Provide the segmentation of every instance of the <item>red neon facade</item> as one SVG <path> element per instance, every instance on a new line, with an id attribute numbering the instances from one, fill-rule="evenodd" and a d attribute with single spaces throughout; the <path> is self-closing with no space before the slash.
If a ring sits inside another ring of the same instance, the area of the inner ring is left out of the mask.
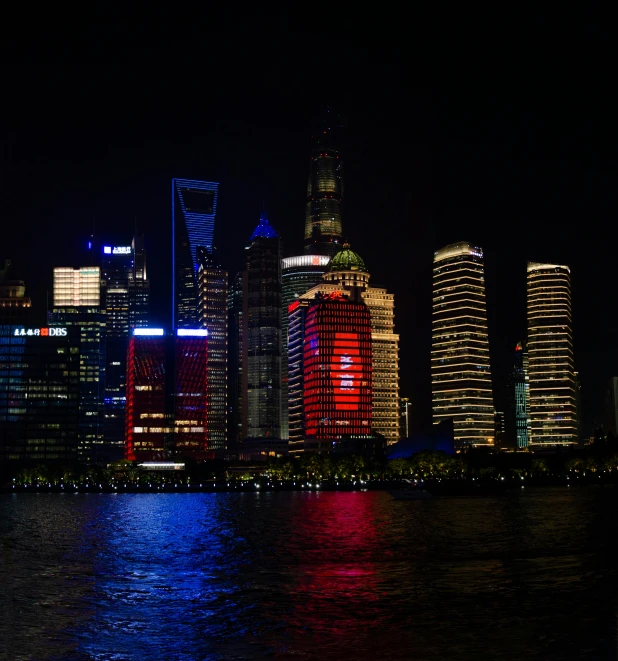
<path id="1" fill-rule="evenodd" d="M 212 454 L 208 451 L 207 428 L 207 337 L 133 336 L 129 342 L 127 365 L 125 458 L 129 460 L 150 461 L 184 457 L 189 456 L 197 460 L 209 459 Z"/>
<path id="2" fill-rule="evenodd" d="M 346 436 L 363 436 L 371 434 L 372 390 L 372 352 L 370 311 L 364 303 L 351 301 L 336 292 L 318 300 L 310 306 L 307 312 L 303 345 L 305 437 L 321 440 L 336 439 Z"/>
<path id="3" fill-rule="evenodd" d="M 206 337 L 176 337 L 175 342 L 175 386 L 176 390 L 174 411 L 175 415 L 175 451 L 182 456 L 190 456 L 197 460 L 209 459 L 207 435 L 207 342 Z"/>
<path id="4" fill-rule="evenodd" d="M 165 367 L 165 337 L 136 336 L 129 340 L 127 362 L 125 459 L 132 460 L 148 461 L 165 458 L 165 441 L 170 419 L 166 418 Z"/>

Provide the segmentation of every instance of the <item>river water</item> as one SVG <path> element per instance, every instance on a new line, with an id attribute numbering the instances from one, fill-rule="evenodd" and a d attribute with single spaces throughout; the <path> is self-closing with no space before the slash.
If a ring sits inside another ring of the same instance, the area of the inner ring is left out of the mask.
<path id="1" fill-rule="evenodd" d="M 0 496 L 0 660 L 186 661 L 276 658 L 325 661 L 330 659 L 375 660 L 617 659 L 618 563 L 618 487 L 552 488 L 518 490 L 496 498 L 438 499 L 431 501 L 394 501 L 387 492 L 304 492 L 145 494 L 7 494 Z"/>

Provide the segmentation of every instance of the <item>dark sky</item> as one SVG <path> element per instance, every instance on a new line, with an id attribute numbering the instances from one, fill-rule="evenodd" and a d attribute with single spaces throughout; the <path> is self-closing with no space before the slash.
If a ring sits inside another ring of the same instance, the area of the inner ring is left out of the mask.
<path id="1" fill-rule="evenodd" d="M 242 266 L 243 251 L 265 200 L 273 226 L 281 233 L 287 255 L 301 251 L 311 120 L 320 102 L 338 107 L 346 129 L 342 146 L 345 166 L 344 234 L 367 263 L 373 282 L 395 293 L 397 330 L 401 335 L 401 395 L 412 397 L 418 425 L 430 422 L 430 340 L 432 252 L 448 243 L 468 239 L 484 248 L 496 406 L 505 408 L 504 385 L 511 367 L 515 343 L 525 335 L 526 260 L 565 263 L 572 269 L 576 367 L 580 370 L 587 433 L 600 418 L 605 381 L 618 373 L 618 348 L 616 344 L 614 225 L 617 217 L 616 104 L 610 79 L 588 77 L 585 89 L 569 71 L 538 69 L 533 77 L 496 75 L 492 68 L 453 76 L 424 76 L 427 61 L 402 38 L 374 38 L 365 31 L 297 32 L 281 19 L 247 19 L 234 31 L 199 30 L 200 22 L 179 35 L 173 29 L 162 39 L 167 14 L 161 13 L 157 32 L 151 33 L 139 15 L 101 19 L 75 34 L 22 28 L 4 39 L 2 53 L 6 73 L 0 132 L 0 257 L 11 257 L 29 289 L 41 319 L 45 313 L 45 291 L 51 287 L 53 265 L 79 264 L 94 221 L 100 237 L 128 242 L 135 222 L 146 235 L 156 323 L 169 325 L 170 215 L 170 179 L 175 176 L 221 182 L 215 233 L 221 259 L 232 272 Z"/>

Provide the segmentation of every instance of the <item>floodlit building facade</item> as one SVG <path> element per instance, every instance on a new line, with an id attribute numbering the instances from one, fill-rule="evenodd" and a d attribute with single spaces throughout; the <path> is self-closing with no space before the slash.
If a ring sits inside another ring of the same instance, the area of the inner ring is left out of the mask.
<path id="1" fill-rule="evenodd" d="M 432 407 L 434 424 L 446 419 L 453 419 L 456 449 L 463 450 L 471 446 L 493 446 L 495 433 L 493 396 L 489 348 L 485 292 L 483 253 L 482 249 L 467 242 L 458 242 L 434 252 L 433 287 L 432 345 L 431 365 L 432 381 Z"/>
<path id="2" fill-rule="evenodd" d="M 299 300 L 311 302 L 318 294 L 331 294 L 338 291 L 346 294 L 358 289 L 361 299 L 367 306 L 370 313 L 372 334 L 372 433 L 383 435 L 390 446 L 400 439 L 399 384 L 399 335 L 394 332 L 394 296 L 381 287 L 369 286 L 370 275 L 361 257 L 346 243 L 340 251 L 333 257 L 321 283 L 305 293 Z M 288 362 L 290 379 L 292 379 L 293 371 L 300 369 L 290 355 Z M 296 432 L 292 432 L 292 419 L 290 425 L 290 450 L 298 442 Z M 289 344 L 293 342 L 292 329 L 290 325 Z M 294 396 L 290 391 L 289 402 L 293 406 Z M 303 306 L 299 305 L 301 309 L 297 314 L 303 314 Z M 302 325 L 303 321 L 294 322 Z"/>
<path id="3" fill-rule="evenodd" d="M 201 326 L 208 330 L 208 440 L 210 450 L 222 450 L 227 447 L 228 433 L 227 424 L 228 412 L 227 408 L 228 396 L 228 311 L 227 306 L 228 284 L 228 273 L 215 259 L 212 253 L 203 248 L 198 248 L 198 273 L 199 315 Z"/>
<path id="4" fill-rule="evenodd" d="M 530 446 L 570 445 L 578 442 L 577 394 L 573 347 L 570 270 L 568 266 L 552 264 L 529 262 L 527 266 L 527 300 L 529 381 L 530 393 Z"/>
<path id="5" fill-rule="evenodd" d="M 49 316 L 49 326 L 56 327 L 78 327 L 80 338 L 80 389 L 78 443 L 78 460 L 84 463 L 100 463 L 106 460 L 104 445 L 104 405 L 106 350 L 106 318 L 101 295 L 101 267 L 86 266 L 77 268 L 67 267 L 54 267 L 53 306 Z"/>
<path id="6" fill-rule="evenodd" d="M 187 457 L 202 461 L 212 456 L 208 446 L 207 409 L 207 329 L 178 329 L 174 335 L 166 335 L 163 329 L 153 328 L 141 328 L 133 330 L 133 336 L 129 342 L 127 365 L 127 405 L 125 458 L 129 460 L 146 461 L 156 461 Z"/>

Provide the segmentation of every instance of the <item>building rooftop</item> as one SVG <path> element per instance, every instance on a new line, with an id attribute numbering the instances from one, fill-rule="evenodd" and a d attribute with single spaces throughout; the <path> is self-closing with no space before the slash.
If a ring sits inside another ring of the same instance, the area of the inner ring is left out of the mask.
<path id="1" fill-rule="evenodd" d="M 350 271 L 367 272 L 367 269 L 361 257 L 356 253 L 350 249 L 350 245 L 344 242 L 342 250 L 337 253 L 332 259 L 330 265 L 330 271 Z"/>
<path id="2" fill-rule="evenodd" d="M 251 237 L 251 241 L 257 238 L 277 238 L 278 234 L 270 224 L 268 220 L 267 215 L 265 211 L 263 211 L 260 216 L 260 220 Z"/>
<path id="3" fill-rule="evenodd" d="M 466 255 L 471 255 L 483 258 L 483 249 L 466 241 L 462 241 L 448 245 L 442 248 L 434 253 L 434 262 L 440 261 L 446 259 Z"/>

